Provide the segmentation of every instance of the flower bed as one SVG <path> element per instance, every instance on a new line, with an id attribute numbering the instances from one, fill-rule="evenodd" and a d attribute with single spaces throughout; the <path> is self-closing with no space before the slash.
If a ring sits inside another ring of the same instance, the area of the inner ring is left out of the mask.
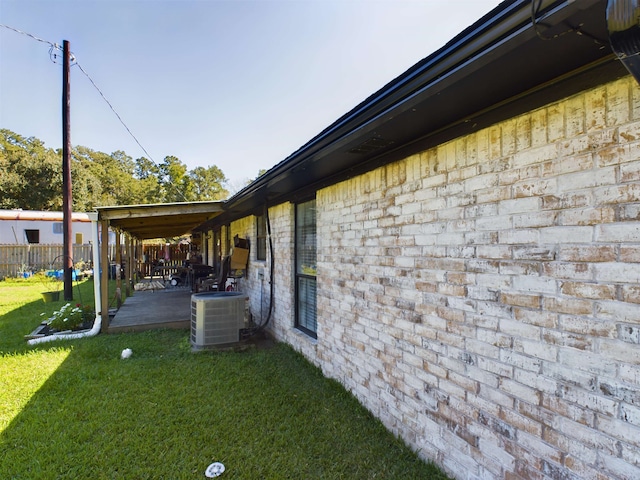
<path id="1" fill-rule="evenodd" d="M 77 304 L 73 306 L 69 303 L 67 303 L 45 320 L 30 334 L 25 336 L 26 339 L 38 338 L 44 336 L 84 330 L 91 328 L 95 319 L 95 315 L 91 306 L 87 305 Z M 43 312 L 41 316 L 46 315 Z"/>

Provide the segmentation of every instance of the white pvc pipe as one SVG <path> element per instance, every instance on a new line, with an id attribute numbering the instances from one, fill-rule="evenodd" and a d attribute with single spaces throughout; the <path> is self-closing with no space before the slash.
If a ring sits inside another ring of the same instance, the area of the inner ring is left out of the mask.
<path id="1" fill-rule="evenodd" d="M 94 292 L 94 304 L 96 315 L 96 319 L 98 319 L 101 313 L 102 308 L 101 287 L 101 277 L 102 279 L 100 264 L 100 247 L 98 225 L 98 213 L 93 212 L 88 214 L 92 222 L 92 239 L 94 248 L 92 249 L 93 257 L 93 270 Z M 103 248 L 107 248 L 106 244 Z"/>
<path id="2" fill-rule="evenodd" d="M 94 306 L 96 314 L 93 326 L 90 330 L 86 330 L 81 332 L 65 334 L 55 334 L 28 340 L 28 345 L 34 345 L 55 340 L 68 340 L 89 337 L 97 335 L 101 329 L 101 310 L 100 281 L 101 277 L 100 272 L 100 265 L 99 263 L 100 255 L 97 214 L 92 212 L 88 214 L 91 219 L 92 223 L 93 259 L 94 302 Z"/>
<path id="3" fill-rule="evenodd" d="M 89 330 L 84 331 L 75 333 L 63 334 L 57 334 L 49 335 L 33 339 L 28 340 L 28 345 L 34 345 L 42 343 L 49 342 L 55 340 L 67 340 L 76 339 L 94 336 L 100 332 L 101 324 L 101 316 L 96 314 L 93 327 Z"/>

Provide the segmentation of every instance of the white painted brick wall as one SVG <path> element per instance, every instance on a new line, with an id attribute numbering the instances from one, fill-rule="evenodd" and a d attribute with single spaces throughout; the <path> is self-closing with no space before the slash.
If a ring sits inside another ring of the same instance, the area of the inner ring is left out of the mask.
<path id="1" fill-rule="evenodd" d="M 292 344 L 331 377 L 338 379 L 393 432 L 458 479 L 578 479 L 640 479 L 640 213 L 640 90 L 632 78 L 625 78 L 437 147 L 317 192 L 318 238 L 318 341 L 294 330 L 294 206 L 289 203 L 270 208 L 276 265 L 276 299 L 271 330 L 278 339 Z M 250 220 L 232 224 L 233 233 L 253 234 Z M 255 290 L 255 280 L 246 287 Z"/>

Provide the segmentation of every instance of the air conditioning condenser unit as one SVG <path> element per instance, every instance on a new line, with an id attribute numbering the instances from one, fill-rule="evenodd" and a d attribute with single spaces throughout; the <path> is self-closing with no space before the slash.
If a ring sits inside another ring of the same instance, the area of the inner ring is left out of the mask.
<path id="1" fill-rule="evenodd" d="M 245 310 L 248 297 L 245 293 L 232 291 L 232 292 L 220 291 L 222 292 L 208 292 L 193 294 L 191 298 L 191 344 L 194 349 L 236 343 L 240 341 L 241 329 L 245 328 Z"/>

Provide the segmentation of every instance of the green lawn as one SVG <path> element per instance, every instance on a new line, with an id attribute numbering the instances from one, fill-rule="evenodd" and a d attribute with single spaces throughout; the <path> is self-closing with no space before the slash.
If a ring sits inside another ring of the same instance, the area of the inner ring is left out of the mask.
<path id="1" fill-rule="evenodd" d="M 227 471 L 219 478 L 250 479 L 446 479 L 441 472 L 421 460 L 365 410 L 338 383 L 324 378 L 320 371 L 286 345 L 278 344 L 270 349 L 235 352 L 191 352 L 187 331 L 160 330 L 134 334 L 104 335 L 74 341 L 54 342 L 34 347 L 27 346 L 23 338 L 41 321 L 40 313 L 56 310 L 65 303 L 44 304 L 40 298 L 41 285 L 33 281 L 9 280 L 0 283 L 0 470 L 3 479 L 182 479 L 203 478 L 206 467 L 215 460 L 223 463 Z M 74 289 L 75 302 L 92 300 L 92 283 L 86 282 Z M 124 347 L 133 349 L 133 357 L 124 361 L 119 356 Z"/>

